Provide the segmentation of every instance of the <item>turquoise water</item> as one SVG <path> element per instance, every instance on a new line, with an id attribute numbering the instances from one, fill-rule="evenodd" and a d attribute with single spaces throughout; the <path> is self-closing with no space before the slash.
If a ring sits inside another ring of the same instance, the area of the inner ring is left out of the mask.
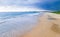
<path id="1" fill-rule="evenodd" d="M 11 16 L 21 15 L 26 14 L 30 14 L 39 13 L 37 12 L 0 12 L 0 17 Z"/>
<path id="2" fill-rule="evenodd" d="M 40 12 L 36 12 L 35 11 L 31 12 L 0 12 L 0 19 L 6 19 L 17 16 L 23 16 L 29 14 L 38 14 Z"/>
<path id="3" fill-rule="evenodd" d="M 39 16 L 43 14 L 41 11 L 41 13 L 39 12 L 0 12 L 0 32 L 1 36 L 0 34 L 1 37 L 3 34 L 7 32 L 11 32 L 12 30 L 16 30 L 21 32 L 21 34 L 26 31 L 32 30 L 31 29 L 35 26 L 37 26 L 35 24 L 37 23 L 38 19 Z"/>

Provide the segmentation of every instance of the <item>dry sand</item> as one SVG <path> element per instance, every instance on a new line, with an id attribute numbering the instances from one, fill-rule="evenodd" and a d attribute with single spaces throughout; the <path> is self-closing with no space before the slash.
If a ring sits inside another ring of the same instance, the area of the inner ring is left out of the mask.
<path id="1" fill-rule="evenodd" d="M 60 22 L 58 21 L 54 22 L 56 21 L 51 22 L 53 21 L 49 21 L 48 18 L 48 14 L 44 14 L 43 16 L 39 18 L 39 21 L 36 27 L 34 28 L 29 32 L 28 32 L 22 36 L 20 37 L 60 37 L 59 29 L 58 31 L 57 28 L 54 26 L 56 26 L 53 22 L 57 23 L 55 22 Z"/>

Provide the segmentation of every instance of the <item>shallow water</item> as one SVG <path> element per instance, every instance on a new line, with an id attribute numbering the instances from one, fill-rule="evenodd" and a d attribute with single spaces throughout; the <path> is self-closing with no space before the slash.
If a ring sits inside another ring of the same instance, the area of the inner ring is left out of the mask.
<path id="1" fill-rule="evenodd" d="M 38 22 L 38 17 L 42 15 L 44 13 L 40 12 L 42 13 L 38 12 L 24 12 L 26 13 L 22 12 L 2 12 L 4 13 L 0 12 L 0 32 L 1 36 L 0 34 L 1 37 L 4 33 L 13 31 L 14 30 L 20 31 L 21 33 L 20 34 L 24 33 L 25 31 L 29 31 L 31 29 L 35 26 L 36 26 L 37 20 Z"/>

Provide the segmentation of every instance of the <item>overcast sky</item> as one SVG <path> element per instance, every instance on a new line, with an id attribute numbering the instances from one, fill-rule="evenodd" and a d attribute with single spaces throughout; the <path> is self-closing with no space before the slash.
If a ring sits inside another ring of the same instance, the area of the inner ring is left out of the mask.
<path id="1" fill-rule="evenodd" d="M 24 9 L 27 10 L 28 8 L 30 11 L 30 8 L 33 8 L 33 10 L 37 10 L 35 9 L 39 10 L 40 8 L 40 10 L 45 8 L 45 6 L 47 7 L 47 6 L 49 4 L 49 5 L 53 4 L 55 2 L 60 1 L 60 0 L 0 0 L 0 11 L 3 11 L 1 12 L 6 11 L 14 11 L 18 10 L 16 11 L 20 10 L 20 11 Z M 44 4 L 47 3 L 48 3 L 47 5 L 46 5 Z M 59 3 L 58 5 L 60 6 Z M 50 8 L 49 6 L 48 8 Z M 40 7 L 41 6 L 43 7 Z M 25 9 L 25 8 L 26 8 L 27 9 Z"/>

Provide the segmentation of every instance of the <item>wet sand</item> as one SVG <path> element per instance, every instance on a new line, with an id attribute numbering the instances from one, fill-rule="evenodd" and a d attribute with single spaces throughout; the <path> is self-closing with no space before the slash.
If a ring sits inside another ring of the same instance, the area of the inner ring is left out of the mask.
<path id="1" fill-rule="evenodd" d="M 60 33 L 56 33 L 59 31 L 53 31 L 56 30 L 56 26 L 55 28 L 56 25 L 52 22 L 54 22 L 56 21 L 51 22 L 53 21 L 49 21 L 48 18 L 48 14 L 44 14 L 43 16 L 39 18 L 39 21 L 36 27 L 31 30 L 32 31 L 25 33 L 27 34 L 25 34 L 20 37 L 60 37 Z M 59 22 L 58 20 L 57 22 Z"/>

